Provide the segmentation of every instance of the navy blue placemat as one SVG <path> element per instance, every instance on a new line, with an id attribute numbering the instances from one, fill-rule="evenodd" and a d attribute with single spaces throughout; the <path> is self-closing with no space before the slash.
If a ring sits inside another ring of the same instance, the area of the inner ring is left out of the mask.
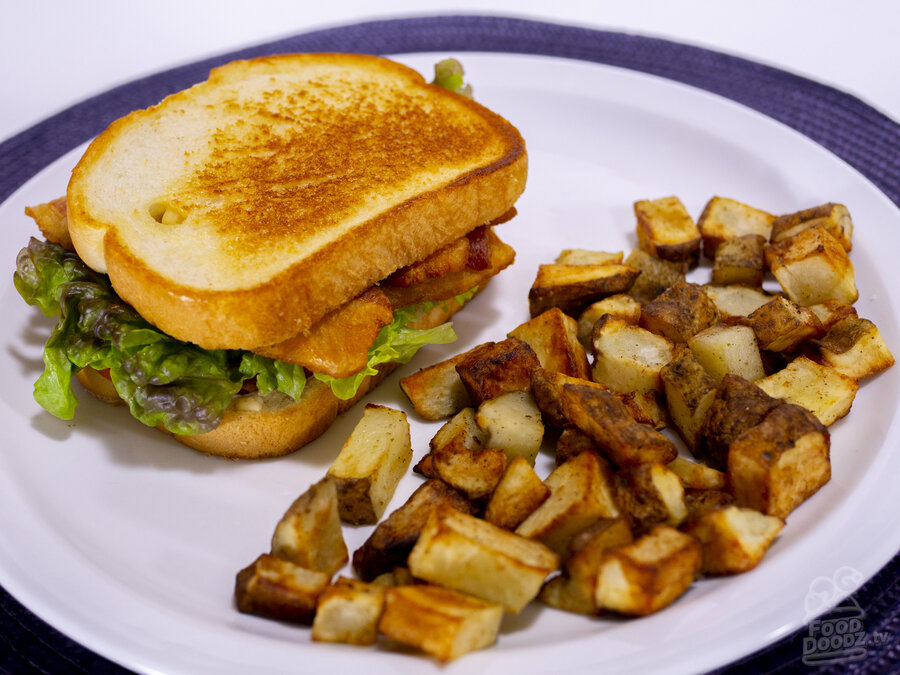
<path id="1" fill-rule="evenodd" d="M 133 110 L 156 103 L 165 96 L 205 79 L 210 68 L 235 59 L 282 52 L 338 51 L 379 54 L 417 52 L 444 52 L 484 51 L 556 56 L 612 65 L 661 76 L 725 96 L 789 125 L 846 160 L 900 206 L 900 126 L 853 96 L 784 71 L 709 50 L 646 37 L 513 18 L 476 16 L 446 16 L 375 21 L 312 32 L 207 59 L 125 84 L 73 106 L 0 143 L 0 202 L 53 160 L 100 132 L 113 120 Z M 900 556 L 896 558 L 852 596 L 860 610 L 863 640 L 856 651 L 834 652 L 837 661 L 828 665 L 827 651 L 808 643 L 816 631 L 808 627 L 718 672 L 784 673 L 807 667 L 803 652 L 821 657 L 815 672 L 874 674 L 900 670 Z M 120 674 L 129 672 L 87 650 L 41 621 L 0 587 L 0 672 L 13 674 L 65 673 Z"/>

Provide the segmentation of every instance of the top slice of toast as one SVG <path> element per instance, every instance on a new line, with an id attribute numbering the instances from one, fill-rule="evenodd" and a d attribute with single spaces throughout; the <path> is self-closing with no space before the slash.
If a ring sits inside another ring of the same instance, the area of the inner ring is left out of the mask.
<path id="1" fill-rule="evenodd" d="M 428 83 L 416 71 L 381 57 L 341 54 L 279 55 L 234 63 L 213 70 L 208 80 L 116 121 L 95 139 L 75 168 L 67 190 L 69 229 L 77 252 L 90 267 L 107 272 L 118 293 L 147 319 L 174 337 L 208 348 L 252 348 L 278 343 L 304 331 L 329 312 L 398 269 L 413 263 L 507 211 L 524 189 L 528 165 L 524 141 L 511 123 L 469 99 Z"/>

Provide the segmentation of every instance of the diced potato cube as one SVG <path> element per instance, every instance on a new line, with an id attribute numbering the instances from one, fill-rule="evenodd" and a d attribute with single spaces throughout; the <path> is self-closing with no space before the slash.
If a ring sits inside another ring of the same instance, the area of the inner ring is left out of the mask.
<path id="1" fill-rule="evenodd" d="M 462 492 L 470 499 L 479 499 L 491 494 L 501 479 L 506 468 L 507 458 L 503 450 L 491 448 L 480 449 L 454 448 L 444 446 L 432 452 L 434 469 L 438 478 Z"/>
<path id="2" fill-rule="evenodd" d="M 339 513 L 337 487 L 334 480 L 325 478 L 312 486 L 294 501 L 277 525 L 272 538 L 271 555 L 305 568 L 326 573 L 329 577 L 346 564 L 350 556 L 343 537 Z"/>
<path id="3" fill-rule="evenodd" d="M 805 229 L 816 227 L 822 227 L 841 243 L 842 247 L 848 252 L 852 250 L 852 237 L 853 225 L 851 216 L 845 205 L 833 203 L 828 203 L 790 214 L 780 216 L 774 221 L 770 239 L 772 243 L 780 242 L 796 234 Z"/>
<path id="4" fill-rule="evenodd" d="M 660 374 L 664 387 L 664 391 L 670 417 L 689 449 L 696 448 L 707 411 L 715 396 L 716 382 L 699 363 L 689 348 L 683 345 L 676 347 L 672 360 L 661 369 Z"/>
<path id="5" fill-rule="evenodd" d="M 727 474 L 705 465 L 682 457 L 678 457 L 665 466 L 678 476 L 685 488 L 700 490 L 727 490 Z"/>
<path id="6" fill-rule="evenodd" d="M 708 512 L 728 506 L 734 503 L 734 498 L 732 494 L 724 490 L 714 489 L 686 489 L 685 494 L 685 504 L 688 514 L 685 520 L 689 524 L 704 514 Z"/>
<path id="7" fill-rule="evenodd" d="M 500 342 L 488 342 L 469 351 L 464 359 L 456 364 L 456 369 L 475 408 L 485 401 L 511 391 L 529 391 L 531 372 L 540 365 L 538 358 L 533 349 L 525 342 L 517 338 L 508 338 Z"/>
<path id="8" fill-rule="evenodd" d="M 648 463 L 622 469 L 616 474 L 617 492 L 617 500 L 629 520 L 632 530 L 637 534 L 645 533 L 658 524 L 678 526 L 688 514 L 684 502 L 684 489 L 680 477 L 661 463 Z"/>
<path id="9" fill-rule="evenodd" d="M 554 262 L 557 264 L 576 265 L 590 265 L 621 264 L 625 255 L 622 251 L 614 252 L 597 251 L 582 249 L 563 249 Z"/>
<path id="10" fill-rule="evenodd" d="M 471 405 L 468 393 L 456 370 L 456 364 L 466 358 L 466 352 L 423 369 L 400 380 L 400 387 L 409 399 L 415 410 L 423 419 L 434 421 L 448 417 Z"/>
<path id="11" fill-rule="evenodd" d="M 597 605 L 626 615 L 645 616 L 666 607 L 686 591 L 697 575 L 702 565 L 702 550 L 696 539 L 666 525 L 660 525 L 630 545 L 614 548 L 605 553 L 598 568 L 595 600 Z"/>
<path id="12" fill-rule="evenodd" d="M 502 608 L 498 605 L 484 602 L 449 589 L 428 585 L 413 585 L 387 589 L 384 610 L 378 627 L 381 634 L 395 641 L 418 648 L 441 661 L 449 661 L 469 652 L 491 645 L 496 641 L 503 614 Z"/>
<path id="13" fill-rule="evenodd" d="M 719 285 L 742 284 L 749 286 L 758 287 L 762 285 L 765 271 L 764 249 L 766 241 L 761 235 L 750 234 L 724 241 L 717 247 L 712 273 L 712 282 Z"/>
<path id="14" fill-rule="evenodd" d="M 639 270 L 639 275 L 627 293 L 640 303 L 649 302 L 670 286 L 677 282 L 685 279 L 685 263 L 660 259 L 637 247 L 626 257 L 625 264 Z"/>
<path id="15" fill-rule="evenodd" d="M 555 452 L 555 461 L 557 466 L 562 464 L 583 452 L 588 451 L 601 452 L 597 443 L 586 434 L 580 430 L 574 427 L 567 427 L 562 430 L 557 441 Z"/>
<path id="16" fill-rule="evenodd" d="M 719 245 L 724 241 L 747 235 L 758 235 L 768 242 L 775 216 L 767 212 L 747 205 L 732 199 L 716 196 L 708 202 L 698 220 L 698 225 L 703 241 L 704 255 L 711 260 L 715 259 Z"/>
<path id="17" fill-rule="evenodd" d="M 771 396 L 802 406 L 813 413 L 823 425 L 829 426 L 849 412 L 859 386 L 857 381 L 828 366 L 819 364 L 804 356 L 799 356 L 783 369 L 757 382 L 758 386 Z"/>
<path id="18" fill-rule="evenodd" d="M 765 514 L 783 518 L 827 483 L 831 475 L 829 434 L 826 428 L 809 412 L 795 404 L 783 403 L 768 414 L 762 422 L 746 430 L 733 441 L 728 452 L 728 471 L 731 487 L 737 505 L 753 508 Z"/>
<path id="19" fill-rule="evenodd" d="M 785 525 L 783 519 L 763 514 L 755 510 L 732 505 L 727 507 L 707 512 L 686 526 L 685 532 L 699 540 L 703 551 L 702 573 L 712 575 L 736 574 L 747 571 L 757 566 L 772 542 Z"/>
<path id="20" fill-rule="evenodd" d="M 777 296 L 750 314 L 747 324 L 754 330 L 759 348 L 776 352 L 788 351 L 807 339 L 818 335 L 823 331 L 817 315 L 808 309 L 800 306 L 783 296 Z"/>
<path id="21" fill-rule="evenodd" d="M 456 490 L 440 480 L 434 479 L 427 481 L 417 488 L 405 503 L 377 525 L 372 533 L 362 546 L 353 553 L 353 567 L 359 577 L 365 581 L 369 581 L 400 566 L 406 565 L 408 555 L 415 544 L 431 512 L 440 504 L 445 504 L 461 512 L 475 513 L 475 505 Z"/>
<path id="22" fill-rule="evenodd" d="M 581 314 L 578 319 L 578 338 L 580 342 L 586 349 L 590 349 L 590 341 L 593 328 L 596 323 L 604 314 L 609 314 L 636 326 L 640 319 L 642 307 L 640 303 L 628 294 L 617 294 L 603 299 L 589 305 Z"/>
<path id="23" fill-rule="evenodd" d="M 431 514 L 409 558 L 409 569 L 415 577 L 469 594 L 488 602 L 500 604 L 509 613 L 517 613 L 536 597 L 545 578 L 560 565 L 559 556 L 539 542 L 531 540 L 445 506 L 438 506 Z"/>
<path id="24" fill-rule="evenodd" d="M 555 306 L 569 316 L 578 316 L 586 306 L 608 296 L 628 291 L 639 274 L 638 270 L 627 265 L 617 264 L 591 265 L 570 265 L 547 264 L 539 266 L 536 278 L 529 292 L 529 307 L 531 316 L 536 316 Z"/>
<path id="25" fill-rule="evenodd" d="M 484 447 L 484 433 L 477 423 L 475 413 L 472 408 L 467 407 L 456 413 L 453 417 L 440 427 L 430 442 L 430 450 L 434 451 L 446 446 L 454 449 L 463 448 L 475 450 Z"/>
<path id="26" fill-rule="evenodd" d="M 564 555 L 571 539 L 575 534 L 600 518 L 614 518 L 619 515 L 611 469 L 601 457 L 593 452 L 583 452 L 554 469 L 544 482 L 550 490 L 550 496 L 517 527 L 516 534 L 538 540 L 560 555 Z"/>
<path id="27" fill-rule="evenodd" d="M 745 431 L 762 422 L 769 413 L 781 403 L 778 399 L 771 397 L 757 385 L 739 376 L 726 375 L 718 387 L 713 401 L 709 407 L 704 425 L 704 433 L 693 453 L 716 469 L 725 470 L 730 446 L 733 441 Z"/>
<path id="28" fill-rule="evenodd" d="M 236 604 L 239 611 L 282 621 L 309 624 L 313 619 L 316 609 L 317 600 L 329 583 L 330 575 L 319 571 L 310 570 L 267 554 L 262 554 L 250 565 L 239 572 L 236 578 L 235 593 Z"/>
<path id="29" fill-rule="evenodd" d="M 800 305 L 805 306 L 817 304 L 829 299 L 837 300 L 846 304 L 853 304 L 858 297 L 853 266 L 846 251 L 838 240 L 820 226 L 802 230 L 793 236 L 768 246 L 766 250 L 766 259 L 768 266 L 788 297 Z"/>
<path id="30" fill-rule="evenodd" d="M 663 389 L 659 370 L 672 359 L 672 343 L 664 337 L 656 335 L 645 329 L 608 316 L 603 318 L 595 325 L 592 336 L 592 346 L 594 354 L 592 376 L 595 381 L 617 391 L 623 392 L 638 391 L 644 393 Z"/>
<path id="31" fill-rule="evenodd" d="M 773 296 L 763 292 L 758 288 L 739 285 L 722 286 L 706 285 L 705 290 L 716 306 L 723 321 L 738 320 L 748 316 L 754 311 L 771 300 Z"/>
<path id="32" fill-rule="evenodd" d="M 479 426 L 485 433 L 485 446 L 503 450 L 506 454 L 507 458 L 511 460 L 517 456 L 523 456 L 532 466 L 543 439 L 544 427 L 540 412 L 531 394 L 523 391 L 512 391 L 498 397 L 485 401 L 480 405 L 476 414 L 476 420 Z"/>
<path id="33" fill-rule="evenodd" d="M 511 331 L 507 336 L 518 338 L 529 344 L 537 356 L 541 367 L 576 377 L 588 379 L 590 369 L 585 349 L 578 339 L 578 322 L 557 308 L 551 308 Z"/>
<path id="34" fill-rule="evenodd" d="M 877 326 L 867 319 L 848 317 L 836 323 L 818 342 L 819 354 L 824 362 L 842 374 L 858 380 L 873 375 L 886 369 L 894 364 L 894 358 L 884 341 Z"/>
<path id="35" fill-rule="evenodd" d="M 593 387 L 568 383 L 561 386 L 562 410 L 570 422 L 596 442 L 604 454 L 619 467 L 655 461 L 666 463 L 677 457 L 677 449 L 673 442 L 661 433 L 634 420 L 621 400 L 609 392 Z"/>
<path id="36" fill-rule="evenodd" d="M 679 198 L 673 196 L 652 200 L 641 200 L 634 203 L 634 210 L 637 220 L 636 231 L 640 248 L 652 255 L 665 260 L 694 263 L 698 260 L 701 239 L 699 230 Z"/>
<path id="37" fill-rule="evenodd" d="M 822 325 L 824 331 L 828 331 L 838 322 L 847 317 L 858 318 L 857 310 L 851 305 L 844 304 L 836 300 L 829 299 L 817 304 L 809 306 L 809 310 L 813 312 L 817 317 Z"/>
<path id="38" fill-rule="evenodd" d="M 334 584 L 327 587 L 318 599 L 316 613 L 313 623 L 311 636 L 313 641 L 340 643 L 358 645 L 371 645 L 376 643 L 378 635 L 378 623 L 383 609 L 386 590 L 385 586 L 371 584 L 345 577 L 339 577 Z"/>
<path id="39" fill-rule="evenodd" d="M 572 539 L 569 555 L 566 559 L 563 573 L 550 579 L 541 590 L 539 597 L 540 601 L 549 606 L 566 611 L 588 615 L 596 615 L 601 611 L 596 605 L 594 595 L 596 584 L 598 566 L 604 552 L 614 547 L 632 544 L 633 538 L 626 520 L 619 519 L 602 519 L 579 533 Z"/>
<path id="40" fill-rule="evenodd" d="M 341 520 L 351 524 L 373 524 L 379 520 L 393 495 L 399 481 L 405 473 L 412 459 L 410 431 L 406 413 L 383 406 L 367 404 L 360 420 L 327 473 L 336 482 Z"/>
<path id="41" fill-rule="evenodd" d="M 695 358 L 716 381 L 721 381 L 726 374 L 738 375 L 752 381 L 760 379 L 766 375 L 754 331 L 749 326 L 718 324 L 696 334 L 688 340 L 688 344 Z"/>
<path id="42" fill-rule="evenodd" d="M 640 322 L 640 326 L 675 343 L 683 343 L 696 333 L 719 322 L 719 314 L 717 308 L 700 285 L 684 282 L 677 282 L 643 307 Z"/>
<path id="43" fill-rule="evenodd" d="M 550 496 L 550 488 L 542 481 L 529 463 L 524 457 L 519 456 L 510 461 L 503 476 L 491 496 L 484 515 L 485 520 L 504 529 L 513 530 Z"/>

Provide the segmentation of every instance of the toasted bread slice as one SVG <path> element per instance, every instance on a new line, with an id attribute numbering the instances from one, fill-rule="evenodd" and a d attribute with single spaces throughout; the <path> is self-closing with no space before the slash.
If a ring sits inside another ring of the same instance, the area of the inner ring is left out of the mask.
<path id="1" fill-rule="evenodd" d="M 212 70 L 209 80 L 116 121 L 94 141 L 76 167 L 67 191 L 68 225 L 76 251 L 89 266 L 108 273 L 117 292 L 148 320 L 170 335 L 209 348 L 252 348 L 277 344 L 308 329 L 325 315 L 400 268 L 424 258 L 481 225 L 507 212 L 524 189 L 528 165 L 524 142 L 517 130 L 504 119 L 465 97 L 425 82 L 421 75 L 402 65 L 378 57 L 341 54 L 278 55 L 234 63 Z"/>

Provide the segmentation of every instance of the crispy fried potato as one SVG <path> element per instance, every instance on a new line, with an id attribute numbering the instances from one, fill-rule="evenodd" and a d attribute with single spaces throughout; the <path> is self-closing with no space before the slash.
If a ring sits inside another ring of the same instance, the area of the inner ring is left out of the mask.
<path id="1" fill-rule="evenodd" d="M 699 230 L 679 198 L 673 196 L 652 200 L 641 200 L 634 203 L 634 210 L 637 220 L 636 231 L 640 248 L 652 255 L 664 260 L 694 264 L 698 261 L 701 239 Z"/>
<path id="2" fill-rule="evenodd" d="M 510 391 L 498 397 L 485 401 L 480 405 L 476 414 L 477 425 L 485 432 L 485 446 L 502 450 L 510 461 L 520 455 L 532 465 L 541 446 L 544 433 L 544 427 L 540 412 L 531 394 L 525 391 Z"/>
<path id="3" fill-rule="evenodd" d="M 518 613 L 537 595 L 545 578 L 560 565 L 559 556 L 541 543 L 513 533 L 442 504 L 432 512 L 415 546 L 409 556 L 409 569 L 415 577 L 469 594 L 488 602 L 500 604 L 507 612 Z"/>
<path id="4" fill-rule="evenodd" d="M 757 382 L 758 386 L 770 396 L 800 405 L 813 413 L 823 425 L 829 426 L 849 412 L 859 386 L 857 381 L 826 365 L 819 364 L 804 356 L 798 356 L 787 367 Z"/>
<path id="5" fill-rule="evenodd" d="M 803 230 L 815 227 L 822 227 L 838 241 L 847 252 L 851 252 L 853 223 L 848 209 L 843 204 L 828 203 L 790 214 L 780 216 L 774 221 L 770 239 L 773 244 L 793 236 Z"/>
<path id="6" fill-rule="evenodd" d="M 540 366 L 538 358 L 533 349 L 524 341 L 514 337 L 498 342 L 488 342 L 469 351 L 464 359 L 458 362 L 455 367 L 468 393 L 473 405 L 477 408 L 482 402 L 512 391 L 529 392 L 531 371 Z"/>
<path id="7" fill-rule="evenodd" d="M 563 573 L 547 581 L 539 594 L 539 600 L 549 606 L 566 611 L 589 615 L 595 615 L 601 613 L 595 602 L 594 592 L 596 587 L 597 571 L 601 559 L 604 552 L 614 547 L 628 545 L 634 541 L 627 522 L 624 518 L 599 520 L 573 537 L 565 560 Z"/>
<path id="8" fill-rule="evenodd" d="M 684 504 L 684 488 L 678 475 L 661 463 L 647 463 L 620 470 L 616 475 L 616 494 L 617 500 L 628 519 L 633 532 L 638 535 L 648 532 L 657 524 L 679 525 L 687 515 L 687 510 Z"/>
<path id="9" fill-rule="evenodd" d="M 665 466 L 677 475 L 685 488 L 700 490 L 727 490 L 727 474 L 705 465 L 682 457 L 678 457 Z"/>
<path id="10" fill-rule="evenodd" d="M 353 567 L 359 577 L 364 581 L 370 581 L 383 573 L 390 572 L 396 567 L 405 565 L 409 553 L 415 544 L 430 513 L 440 504 L 446 504 L 462 512 L 475 513 L 476 507 L 459 492 L 442 481 L 435 479 L 427 481 L 417 488 L 405 503 L 376 526 L 366 542 L 353 553 Z"/>
<path id="11" fill-rule="evenodd" d="M 520 339 L 529 344 L 537 356 L 541 367 L 569 375 L 586 379 L 589 378 L 590 369 L 585 349 L 578 339 L 578 322 L 557 308 L 551 308 L 511 331 L 507 336 Z"/>
<path id="12" fill-rule="evenodd" d="M 531 317 L 536 316 L 555 306 L 569 316 L 577 316 L 590 304 L 608 296 L 629 291 L 640 271 L 628 265 L 618 264 L 588 265 L 570 265 L 546 264 L 539 266 L 536 278 L 529 292 L 529 306 Z"/>
<path id="13" fill-rule="evenodd" d="M 660 373 L 670 418 L 689 449 L 693 450 L 697 445 L 707 411 L 715 396 L 716 382 L 699 363 L 689 348 L 683 344 L 675 347 L 672 360 L 661 369 Z"/>
<path id="14" fill-rule="evenodd" d="M 622 251 L 614 252 L 596 251 L 583 249 L 563 249 L 554 262 L 557 264 L 574 265 L 592 265 L 615 264 L 621 264 L 623 260 L 624 254 Z"/>
<path id="15" fill-rule="evenodd" d="M 724 241 L 747 235 L 758 235 L 768 242 L 775 217 L 769 213 L 732 199 L 716 196 L 707 203 L 698 221 L 698 227 L 701 233 L 704 255 L 711 260 L 715 259 L 719 245 Z"/>
<path id="16" fill-rule="evenodd" d="M 743 432 L 760 423 L 775 408 L 780 405 L 780 401 L 768 395 L 760 387 L 746 379 L 735 375 L 726 375 L 718 387 L 713 401 L 709 407 L 704 425 L 703 432 L 694 454 L 714 468 L 720 470 L 726 470 L 730 444 Z"/>
<path id="17" fill-rule="evenodd" d="M 734 503 L 734 496 L 728 491 L 716 489 L 694 489 L 688 488 L 685 492 L 685 505 L 687 509 L 686 523 L 692 522 L 707 512 L 728 506 Z"/>
<path id="18" fill-rule="evenodd" d="M 755 510 L 732 505 L 705 513 L 685 527 L 685 532 L 694 537 L 701 543 L 703 554 L 703 565 L 701 570 L 704 574 L 719 575 L 742 573 L 756 567 L 775 538 L 782 529 L 785 523 L 783 519 L 763 514 Z"/>
<path id="19" fill-rule="evenodd" d="M 467 357 L 467 353 L 463 353 L 423 369 L 400 380 L 400 387 L 409 399 L 415 410 L 423 419 L 431 421 L 440 420 L 455 414 L 465 407 L 472 405 L 467 391 L 456 370 L 456 365 Z"/>
<path id="20" fill-rule="evenodd" d="M 686 591 L 697 575 L 702 565 L 702 549 L 696 539 L 666 525 L 660 525 L 630 545 L 613 548 L 605 552 L 598 567 L 595 601 L 598 607 L 605 608 L 627 615 L 645 616 L 666 607 Z"/>
<path id="21" fill-rule="evenodd" d="M 821 324 L 815 313 L 782 296 L 778 296 L 756 310 L 748 318 L 748 325 L 753 329 L 760 349 L 778 352 L 789 351 L 805 340 L 818 336 L 823 332 Z"/>
<path id="22" fill-rule="evenodd" d="M 605 313 L 634 325 L 639 323 L 642 308 L 640 303 L 628 294 L 615 294 L 591 304 L 578 316 L 578 339 L 585 349 L 590 349 L 590 341 L 593 328 L 596 323 Z"/>
<path id="23" fill-rule="evenodd" d="M 767 264 L 787 296 L 801 306 L 815 305 L 831 298 L 852 305 L 858 298 L 853 266 L 846 251 L 838 240 L 820 226 L 802 230 L 793 236 L 767 246 L 765 254 Z"/>
<path id="24" fill-rule="evenodd" d="M 626 257 L 625 264 L 639 271 L 638 276 L 627 293 L 640 303 L 646 303 L 653 299 L 666 289 L 675 283 L 685 279 L 685 263 L 659 259 L 640 248 L 636 248 Z"/>
<path id="25" fill-rule="evenodd" d="M 723 241 L 717 248 L 712 272 L 712 283 L 718 285 L 741 284 L 754 287 L 761 287 L 764 278 L 765 270 L 764 251 L 767 239 L 757 234 L 749 234 Z"/>
<path id="26" fill-rule="evenodd" d="M 732 323 L 740 323 L 754 311 L 771 300 L 773 296 L 758 288 L 740 285 L 719 286 L 708 284 L 704 286 L 708 296 L 712 299 L 716 306 L 723 322 Z"/>
<path id="27" fill-rule="evenodd" d="M 295 500 L 276 526 L 272 538 L 271 553 L 274 557 L 291 562 L 301 567 L 326 573 L 329 577 L 346 564 L 349 558 L 348 550 L 344 541 L 339 514 L 338 495 L 335 480 L 325 478 L 312 486 Z"/>
<path id="28" fill-rule="evenodd" d="M 374 524 L 380 518 L 411 461 L 412 453 L 409 425 L 405 412 L 373 404 L 367 404 L 362 417 L 326 474 L 336 482 L 341 520 L 351 524 Z"/>
<path id="29" fill-rule="evenodd" d="M 550 496 L 550 488 L 541 480 L 527 460 L 519 455 L 509 462 L 503 475 L 493 492 L 487 505 L 484 517 L 486 521 L 504 529 L 513 530 Z"/>
<path id="30" fill-rule="evenodd" d="M 469 652 L 491 645 L 496 641 L 504 611 L 499 605 L 488 603 L 450 589 L 429 585 L 415 585 L 386 589 L 384 610 L 378 625 L 379 632 L 387 638 L 415 647 L 445 663 Z"/>
<path id="31" fill-rule="evenodd" d="M 716 306 L 700 285 L 679 281 L 670 287 L 643 307 L 640 322 L 640 326 L 658 335 L 663 336 L 673 343 L 685 343 L 691 336 L 719 322 L 719 314 Z"/>
<path id="32" fill-rule="evenodd" d="M 429 443 L 430 450 L 433 452 L 442 448 L 479 450 L 484 447 L 485 435 L 484 431 L 478 426 L 474 409 L 470 408 L 465 408 L 456 413 L 453 417 L 440 427 Z"/>
<path id="33" fill-rule="evenodd" d="M 566 427 L 561 432 L 557 440 L 555 451 L 555 462 L 557 466 L 562 464 L 576 456 L 582 452 L 590 450 L 595 452 L 602 453 L 597 443 L 583 432 L 575 427 Z"/>
<path id="34" fill-rule="evenodd" d="M 437 477 L 460 491 L 471 499 L 479 499 L 492 493 L 500 481 L 506 469 L 507 457 L 503 450 L 493 448 L 473 449 L 458 447 L 443 446 L 432 452 L 434 469 Z"/>
<path id="35" fill-rule="evenodd" d="M 884 341 L 877 326 L 867 319 L 848 317 L 836 323 L 817 343 L 819 353 L 822 361 L 844 375 L 858 380 L 878 373 L 894 365 L 894 358 Z"/>
<path id="36" fill-rule="evenodd" d="M 308 569 L 268 554 L 262 554 L 252 563 L 237 574 L 235 589 L 236 606 L 239 611 L 281 621 L 309 624 L 314 618 L 317 600 L 329 583 L 330 575 L 323 572 Z"/>
<path id="37" fill-rule="evenodd" d="M 677 456 L 677 449 L 673 442 L 659 432 L 634 420 L 623 403 L 613 394 L 590 386 L 566 383 L 562 387 L 561 393 L 562 409 L 567 419 L 598 444 L 604 454 L 619 467 L 655 461 L 666 464 Z"/>
<path id="38" fill-rule="evenodd" d="M 311 637 L 313 641 L 340 643 L 358 645 L 372 645 L 376 643 L 378 635 L 378 624 L 384 605 L 386 587 L 340 576 L 335 582 L 327 587 L 318 598 L 315 617 L 313 621 Z"/>
<path id="39" fill-rule="evenodd" d="M 827 428 L 818 421 L 812 413 L 794 404 L 782 403 L 766 415 L 763 421 L 740 434 L 730 445 L 727 461 L 729 480 L 736 503 L 782 519 L 829 481 L 831 476 L 830 453 L 830 440 Z"/>
<path id="40" fill-rule="evenodd" d="M 693 335 L 687 343 L 697 361 L 718 383 L 728 374 L 738 375 L 752 381 L 760 379 L 766 375 L 759 348 L 754 331 L 749 326 L 718 324 Z"/>
<path id="41" fill-rule="evenodd" d="M 835 324 L 843 319 L 848 317 L 857 318 L 858 316 L 856 309 L 851 305 L 845 304 L 836 300 L 829 299 L 817 304 L 809 306 L 809 310 L 815 314 L 821 323 L 824 332 L 830 330 Z"/>
<path id="42" fill-rule="evenodd" d="M 594 355 L 592 379 L 616 391 L 625 393 L 635 391 L 644 393 L 662 390 L 660 375 L 661 368 L 671 360 L 673 347 L 671 342 L 665 337 L 606 315 L 595 325 L 592 335 L 592 347 Z"/>
<path id="43" fill-rule="evenodd" d="M 578 532 L 601 518 L 615 518 L 620 514 L 616 500 L 612 472 L 606 461 L 596 453 L 588 451 L 580 454 L 554 469 L 544 482 L 550 489 L 550 496 L 515 529 L 517 534 L 540 541 L 559 555 L 564 555 L 571 539 Z"/>

